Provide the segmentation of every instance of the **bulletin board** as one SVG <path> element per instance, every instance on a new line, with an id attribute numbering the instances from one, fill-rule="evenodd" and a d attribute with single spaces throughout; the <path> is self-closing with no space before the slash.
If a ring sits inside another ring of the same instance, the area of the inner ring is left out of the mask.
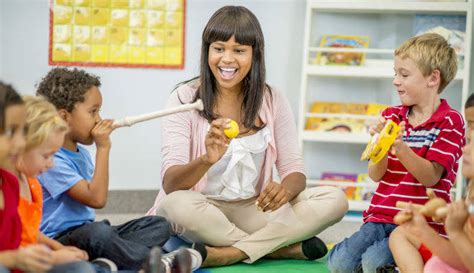
<path id="1" fill-rule="evenodd" d="M 51 0 L 50 7 L 49 65 L 82 66 L 132 67 L 141 68 L 171 68 L 182 69 L 184 65 L 185 22 L 186 0 Z"/>

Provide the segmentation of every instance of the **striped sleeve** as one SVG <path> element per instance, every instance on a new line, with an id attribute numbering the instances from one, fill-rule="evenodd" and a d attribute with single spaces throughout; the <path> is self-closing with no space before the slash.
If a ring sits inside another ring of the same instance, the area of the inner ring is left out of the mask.
<path id="1" fill-rule="evenodd" d="M 462 155 L 462 148 L 465 144 L 465 131 L 463 118 L 457 111 L 450 111 L 445 117 L 443 122 L 439 124 L 439 129 L 440 131 L 436 139 L 426 154 L 426 159 L 438 163 L 444 167 L 446 172 L 450 172 L 454 167 L 456 163 Z"/>

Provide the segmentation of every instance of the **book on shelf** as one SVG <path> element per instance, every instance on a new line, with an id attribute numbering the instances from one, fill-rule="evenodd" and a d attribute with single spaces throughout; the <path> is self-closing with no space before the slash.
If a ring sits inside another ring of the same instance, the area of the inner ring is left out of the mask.
<path id="1" fill-rule="evenodd" d="M 460 15 L 443 15 L 421 14 L 416 14 L 414 21 L 414 34 L 419 35 L 425 33 L 436 33 L 444 37 L 448 42 L 455 50 L 458 55 L 464 55 L 465 42 L 466 32 L 466 16 Z"/>
<path id="2" fill-rule="evenodd" d="M 357 180 L 358 175 L 356 174 L 347 173 L 327 172 L 323 172 L 321 175 L 321 180 L 344 182 L 356 182 Z M 340 188 L 344 191 L 348 200 L 354 200 L 355 193 L 356 191 L 356 187 L 354 186 L 341 186 Z"/>
<path id="3" fill-rule="evenodd" d="M 329 52 L 319 51 L 316 56 L 315 64 L 322 65 L 337 65 L 358 66 L 363 64 L 365 59 L 365 53 L 349 52 Z M 329 34 L 327 35 L 323 35 L 320 43 L 320 47 L 339 48 L 368 48 L 369 42 L 369 36 L 351 35 L 345 35 Z"/>
<path id="4" fill-rule="evenodd" d="M 309 117 L 307 119 L 305 129 L 310 130 L 330 132 L 351 133 L 367 133 L 371 123 L 368 119 L 349 118 L 327 117 Z M 373 103 L 366 104 L 358 103 L 350 103 L 328 102 L 317 101 L 311 104 L 310 111 L 312 113 L 346 114 L 366 116 L 379 116 L 380 114 L 388 105 Z"/>
<path id="5" fill-rule="evenodd" d="M 357 176 L 357 181 L 360 186 L 356 188 L 356 190 L 354 194 L 354 200 L 359 201 L 369 201 L 371 200 L 374 193 L 375 187 L 367 187 L 367 183 L 369 185 L 374 183 L 367 173 L 362 173 Z"/>

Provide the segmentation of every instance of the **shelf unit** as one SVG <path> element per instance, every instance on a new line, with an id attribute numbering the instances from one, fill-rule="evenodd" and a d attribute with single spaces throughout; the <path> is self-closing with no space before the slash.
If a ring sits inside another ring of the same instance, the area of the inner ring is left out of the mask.
<path id="1" fill-rule="evenodd" d="M 400 104 L 391 81 L 393 77 L 393 52 L 401 43 L 413 35 L 413 24 L 415 15 L 422 14 L 445 15 L 461 15 L 466 17 L 466 32 L 463 61 L 454 80 L 442 94 L 451 106 L 461 112 L 469 93 L 469 87 L 472 22 L 472 0 L 464 2 L 426 2 L 404 1 L 373 1 L 320 0 L 316 1 L 307 1 L 306 12 L 300 98 L 298 121 L 300 141 L 308 171 L 308 186 L 322 185 L 359 186 L 356 182 L 318 181 L 322 171 L 356 173 L 367 172 L 367 163 L 358 160 L 370 137 L 367 133 L 350 133 L 324 132 L 305 130 L 306 119 L 310 117 L 334 117 L 356 119 L 373 119 L 372 116 L 320 113 L 308 113 L 310 103 L 316 100 L 357 103 L 367 103 L 372 102 L 393 105 Z M 336 66 L 316 65 L 311 62 L 318 52 L 349 52 L 366 54 L 366 62 L 360 66 Z M 318 46 L 323 34 L 358 35 L 370 36 L 369 48 L 360 49 L 326 48 Z M 364 211 L 368 206 L 368 201 L 349 201 L 350 211 Z M 459 169 L 455 191 L 457 199 L 461 194 L 462 178 Z"/>

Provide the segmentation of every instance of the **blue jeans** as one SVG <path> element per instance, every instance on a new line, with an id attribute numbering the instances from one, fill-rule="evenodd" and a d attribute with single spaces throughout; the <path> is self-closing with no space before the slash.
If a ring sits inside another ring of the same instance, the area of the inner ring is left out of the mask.
<path id="1" fill-rule="evenodd" d="M 328 259 L 328 268 L 333 273 L 341 273 L 358 272 L 371 273 L 376 272 L 377 267 L 395 263 L 388 245 L 389 234 L 395 229 L 396 225 L 392 224 L 368 222 L 361 226 L 360 230 L 355 233 L 350 237 L 345 239 L 334 247 L 329 254 Z"/>
<path id="2" fill-rule="evenodd" d="M 90 263 L 83 261 L 79 262 L 76 262 L 59 265 L 54 266 L 53 268 L 48 271 L 48 273 L 96 273 L 96 271 Z M 0 273 L 8 273 L 11 271 L 5 267 L 1 265 L 0 266 Z"/>
<path id="3" fill-rule="evenodd" d="M 11 271 L 2 265 L 0 265 L 0 273 L 8 273 Z"/>
<path id="4" fill-rule="evenodd" d="M 117 226 L 111 226 L 109 221 L 105 220 L 98 222 L 87 223 L 83 225 L 69 229 L 57 235 L 55 239 L 65 245 L 72 245 L 84 250 L 87 252 L 91 260 L 101 257 L 109 259 L 115 263 L 119 270 L 139 270 L 149 254 L 151 248 L 155 246 L 163 246 L 170 237 L 171 233 L 171 227 L 169 223 L 165 218 L 157 216 L 148 216 L 139 218 Z"/>

